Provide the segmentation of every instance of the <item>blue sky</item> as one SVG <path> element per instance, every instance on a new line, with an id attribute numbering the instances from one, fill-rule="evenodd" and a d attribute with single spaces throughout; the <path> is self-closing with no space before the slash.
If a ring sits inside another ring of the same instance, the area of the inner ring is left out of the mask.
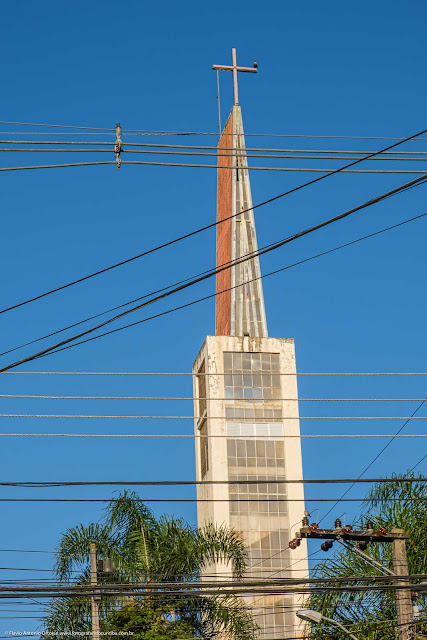
<path id="1" fill-rule="evenodd" d="M 220 0 L 214 4 L 92 1 L 67 3 L 19 1 L 2 6 L 2 120 L 113 128 L 118 120 L 125 129 L 217 131 L 216 79 L 212 63 L 229 64 L 231 46 L 237 47 L 239 64 L 259 63 L 259 74 L 240 77 L 240 99 L 246 132 L 318 135 L 408 136 L 427 127 L 424 52 L 426 5 L 421 2 L 296 3 L 280 2 L 233 4 Z M 1 299 L 3 308 L 215 221 L 216 175 L 214 170 L 140 166 L 105 166 L 1 173 L 2 203 Z M 270 336 L 295 337 L 298 369 L 303 372 L 364 371 L 424 371 L 427 352 L 425 336 L 425 239 L 427 220 L 422 220 L 265 280 L 264 287 Z M 195 476 L 192 440 L 93 441 L 50 439 L 3 439 L 0 456 L 3 481 L 128 479 L 133 480 L 190 479 Z M 1 316 L 2 351 L 215 265 L 215 232 L 208 231 L 180 244 L 41 301 Z M 26 366 L 27 370 L 76 371 L 189 371 L 206 334 L 214 332 L 214 304 L 212 300 Z M 255 212 L 260 247 L 345 210 L 411 179 L 410 175 L 340 174 Z M 261 267 L 264 273 L 424 212 L 425 187 L 421 186 L 263 257 Z M 0 548 L 53 550 L 62 530 L 76 523 L 98 518 L 103 508 L 99 504 L 3 503 Z M 2 376 L 2 393 L 54 395 L 191 395 L 191 378 Z M 384 440 L 306 440 L 302 442 L 306 478 L 357 476 L 384 444 Z M 301 397 L 425 397 L 426 378 L 300 378 Z M 2 413 L 191 414 L 191 402 L 142 403 L 1 399 Z M 192 433 L 191 421 L 1 419 L 4 431 Z M 417 403 L 342 403 L 338 405 L 302 404 L 302 415 L 410 415 Z M 406 471 L 425 453 L 424 440 L 397 439 L 369 472 L 374 476 Z M 380 150 L 385 141 L 284 138 L 250 138 L 255 147 Z M 259 202 L 305 181 L 315 173 L 252 172 L 253 201 Z M 303 433 L 394 433 L 403 422 L 304 422 Z M 1 489 L 0 497 L 109 497 L 111 489 Z M 1 154 L 1 167 L 71 161 L 69 154 Z M 1 566 L 50 568 L 51 555 L 1 553 Z M 162 311 L 213 292 L 212 280 L 155 307 Z M 154 503 L 155 512 L 169 511 L 195 522 L 195 504 Z M 194 490 L 141 490 L 145 498 L 195 497 Z M 232 103 L 231 76 L 221 75 L 223 118 Z M 339 497 L 341 489 L 308 487 L 308 497 Z M 33 629 L 36 620 L 2 620 L 4 628 Z M 216 137 L 173 138 L 177 144 L 216 144 Z M 349 520 L 358 509 L 358 504 L 339 505 L 330 518 L 346 513 Z M 425 141 L 405 145 L 404 150 L 426 150 Z M 370 163 L 378 168 L 407 168 L 399 163 Z M 426 432 L 420 420 L 405 433 Z M 351 497 L 362 497 L 364 486 L 353 489 Z M 1 125 L 3 133 L 24 128 Z M 338 167 L 339 163 L 325 160 L 323 167 Z M 282 166 L 303 165 L 295 159 Z M 0 359 L 6 365 L 14 353 Z"/>

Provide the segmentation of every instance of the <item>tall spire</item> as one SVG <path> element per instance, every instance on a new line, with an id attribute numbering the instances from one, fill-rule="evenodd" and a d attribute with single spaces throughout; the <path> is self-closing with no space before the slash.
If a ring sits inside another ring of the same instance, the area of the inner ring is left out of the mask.
<path id="1" fill-rule="evenodd" d="M 243 127 L 240 105 L 234 104 L 218 145 L 218 177 L 217 222 L 232 217 L 217 226 L 217 268 L 257 251 L 257 243 Z M 259 259 L 255 257 L 217 274 L 216 286 L 216 335 L 268 337 Z"/>

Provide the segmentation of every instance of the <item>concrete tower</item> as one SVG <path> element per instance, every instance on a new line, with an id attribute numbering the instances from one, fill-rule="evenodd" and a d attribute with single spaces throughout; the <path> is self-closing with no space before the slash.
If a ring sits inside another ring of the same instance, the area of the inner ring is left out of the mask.
<path id="1" fill-rule="evenodd" d="M 213 500 L 198 504 L 198 524 L 213 522 L 219 525 L 225 523 L 242 535 L 248 548 L 249 564 L 248 577 L 300 577 L 308 575 L 307 551 L 305 541 L 293 552 L 287 548 L 303 515 L 303 485 L 276 483 L 275 480 L 302 479 L 302 468 L 294 339 L 268 337 L 262 285 L 259 261 L 257 257 L 218 273 L 216 285 L 216 336 L 207 336 L 193 366 L 195 434 L 204 437 L 196 438 L 196 474 L 198 480 L 225 481 L 229 483 L 198 486 L 198 498 Z M 219 141 L 217 221 L 232 217 L 217 226 L 217 267 L 232 262 L 257 250 L 256 235 L 240 105 L 235 104 Z M 295 637 L 300 626 L 295 612 L 301 603 L 301 595 L 254 597 L 251 602 L 260 630 L 260 638 L 278 638 Z M 230 575 L 228 567 L 218 563 L 208 570 L 220 580 Z M 259 484 L 240 484 L 242 480 L 273 481 Z"/>

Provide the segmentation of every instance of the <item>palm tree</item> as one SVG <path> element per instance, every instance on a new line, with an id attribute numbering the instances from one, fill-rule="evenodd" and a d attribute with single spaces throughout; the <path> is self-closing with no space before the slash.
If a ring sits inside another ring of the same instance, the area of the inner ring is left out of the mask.
<path id="1" fill-rule="evenodd" d="M 89 584 L 90 543 L 95 543 L 99 558 L 112 558 L 115 576 L 99 574 L 99 582 L 146 583 L 146 590 L 133 597 L 116 598 L 111 596 L 103 596 L 100 603 L 100 617 L 101 631 L 127 630 L 133 631 L 133 637 L 148 640 L 154 637 L 158 640 L 191 637 L 210 638 L 218 633 L 233 640 L 253 640 L 256 629 L 250 610 L 239 599 L 223 593 L 212 597 L 188 595 L 172 598 L 150 588 L 150 583 L 169 582 L 181 584 L 185 588 L 186 582 L 197 580 L 211 563 L 221 561 L 230 567 L 235 578 L 241 577 L 246 567 L 246 552 L 243 542 L 237 533 L 224 526 L 217 527 L 211 524 L 196 529 L 183 520 L 164 515 L 156 519 L 136 493 L 125 491 L 109 503 L 103 522 L 85 526 L 81 524 L 66 531 L 63 535 L 58 548 L 56 563 L 56 575 L 60 582 L 70 584 Z M 91 631 L 90 598 L 58 598 L 48 605 L 44 626 L 44 637 L 72 640 L 78 632 Z"/>
<path id="2" fill-rule="evenodd" d="M 411 537 L 407 540 L 408 574 L 427 574 L 427 485 L 423 482 L 417 482 L 412 473 L 393 477 L 400 481 L 375 484 L 367 495 L 367 502 L 363 514 L 352 526 L 356 529 L 366 529 L 366 520 L 371 520 L 375 527 L 382 526 L 390 530 L 395 527 L 405 530 Z M 383 590 L 365 592 L 317 593 L 312 595 L 307 603 L 308 607 L 342 623 L 361 640 L 393 640 L 397 639 L 395 594 L 391 591 Z M 314 570 L 314 575 L 319 578 L 382 575 L 381 570 L 377 569 L 360 555 L 342 546 L 332 557 L 317 564 Z M 393 568 L 391 544 L 379 543 L 370 543 L 365 553 L 392 570 Z M 325 635 L 332 632 L 331 627 L 317 625 L 312 631 L 311 638 L 333 638 L 337 640 L 345 640 L 349 637 L 338 630 L 333 631 L 334 635 Z M 416 626 L 420 634 L 427 635 L 427 624 L 422 622 Z M 426 606 L 427 599 L 422 595 L 419 604 Z"/>

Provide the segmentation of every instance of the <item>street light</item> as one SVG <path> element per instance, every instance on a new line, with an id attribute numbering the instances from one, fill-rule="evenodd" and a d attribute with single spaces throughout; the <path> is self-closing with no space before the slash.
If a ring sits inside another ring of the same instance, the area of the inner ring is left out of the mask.
<path id="1" fill-rule="evenodd" d="M 350 637 L 354 640 L 358 640 L 357 637 L 350 632 L 340 623 L 332 619 L 322 615 L 320 612 L 314 610 L 308 609 L 303 609 L 298 611 L 297 611 L 296 615 L 301 619 L 305 621 L 317 624 L 323 620 L 332 624 L 338 627 L 344 631 Z"/>

